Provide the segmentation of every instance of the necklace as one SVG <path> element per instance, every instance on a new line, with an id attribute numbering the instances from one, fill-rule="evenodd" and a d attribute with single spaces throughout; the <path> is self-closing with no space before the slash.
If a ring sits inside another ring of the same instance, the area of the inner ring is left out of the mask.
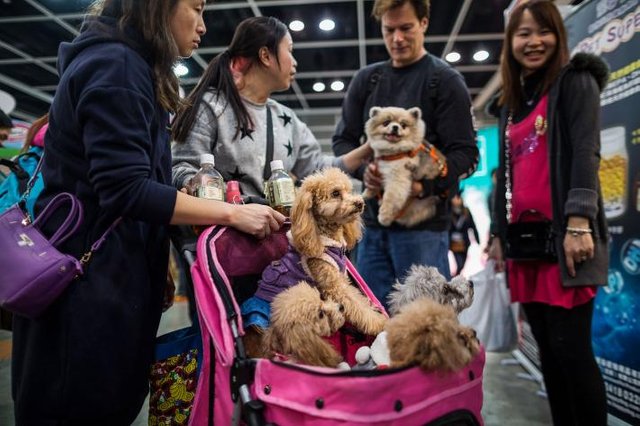
<path id="1" fill-rule="evenodd" d="M 532 106 L 537 97 L 538 91 L 537 91 L 532 94 L 532 95 L 529 99 L 525 99 L 525 102 L 527 106 Z"/>

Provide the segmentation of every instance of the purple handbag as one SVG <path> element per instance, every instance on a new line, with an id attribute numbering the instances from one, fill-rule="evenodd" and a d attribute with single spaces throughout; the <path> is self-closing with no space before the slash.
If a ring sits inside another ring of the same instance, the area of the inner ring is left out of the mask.
<path id="1" fill-rule="evenodd" d="M 0 290 L 0 307 L 19 315 L 33 319 L 39 316 L 64 290 L 72 280 L 83 273 L 83 265 L 87 263 L 92 253 L 99 248 L 106 236 L 119 222 L 119 217 L 80 260 L 59 251 L 55 248 L 74 234 L 83 221 L 83 211 L 81 203 L 73 194 L 61 193 L 54 197 L 32 224 L 30 218 L 24 211 L 20 202 L 0 215 Z M 68 203 L 72 205 L 67 217 L 52 237 L 48 239 L 40 232 L 39 227 L 46 222 L 55 210 Z"/>

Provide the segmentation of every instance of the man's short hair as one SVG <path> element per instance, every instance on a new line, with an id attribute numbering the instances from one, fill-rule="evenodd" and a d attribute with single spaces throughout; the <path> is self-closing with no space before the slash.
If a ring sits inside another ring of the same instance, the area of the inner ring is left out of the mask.
<path id="1" fill-rule="evenodd" d="M 381 20 L 383 14 L 391 10 L 402 6 L 406 3 L 410 3 L 413 7 L 419 20 L 430 17 L 430 0 L 375 0 L 375 2 L 372 11 L 372 15 L 377 21 Z"/>
<path id="2" fill-rule="evenodd" d="M 0 128 L 13 128 L 13 123 L 11 119 L 5 112 L 0 109 Z"/>

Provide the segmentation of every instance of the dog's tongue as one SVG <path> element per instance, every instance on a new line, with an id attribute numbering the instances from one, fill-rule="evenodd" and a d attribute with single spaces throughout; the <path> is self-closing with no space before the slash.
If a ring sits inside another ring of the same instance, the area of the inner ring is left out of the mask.
<path id="1" fill-rule="evenodd" d="M 390 142 L 396 142 L 400 140 L 400 136 L 397 134 L 387 133 L 389 134 L 385 134 L 385 139 Z"/>

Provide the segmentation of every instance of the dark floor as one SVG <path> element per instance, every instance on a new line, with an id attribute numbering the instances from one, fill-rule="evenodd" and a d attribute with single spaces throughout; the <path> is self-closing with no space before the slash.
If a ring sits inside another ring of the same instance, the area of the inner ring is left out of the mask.
<path id="1" fill-rule="evenodd" d="M 483 416 L 486 425 L 535 426 L 550 425 L 551 423 L 546 400 L 537 394 L 539 387 L 536 382 L 519 377 L 525 375 L 525 371 L 517 362 L 510 362 L 514 358 L 509 354 L 488 353 L 484 377 L 484 399 Z M 0 426 L 14 426 L 12 404 L 10 393 L 10 355 L 11 333 L 0 331 Z M 183 326 L 188 322 L 187 307 L 186 302 L 179 302 L 163 315 L 159 335 Z M 147 425 L 146 405 L 133 425 L 138 426 Z"/>

